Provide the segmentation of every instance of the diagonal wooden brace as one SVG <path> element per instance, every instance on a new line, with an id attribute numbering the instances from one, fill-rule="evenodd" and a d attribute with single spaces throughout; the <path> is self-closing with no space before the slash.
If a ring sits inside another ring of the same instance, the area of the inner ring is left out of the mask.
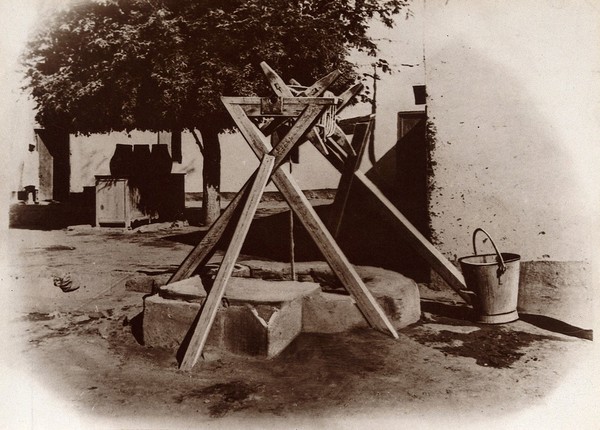
<path id="1" fill-rule="evenodd" d="M 225 292 L 226 285 L 231 275 L 254 216 L 262 195 L 271 175 L 275 162 L 276 157 L 266 154 L 262 160 L 249 193 L 246 203 L 228 249 L 225 254 L 212 287 L 203 304 L 198 322 L 194 330 L 185 354 L 180 366 L 181 370 L 189 370 L 195 365 L 202 352 Z"/>
<path id="2" fill-rule="evenodd" d="M 466 289 L 464 277 L 460 271 L 416 229 L 404 215 L 394 206 L 368 177 L 360 171 L 355 171 L 353 183 L 359 184 L 364 188 L 368 190 L 375 197 L 374 201 L 377 202 L 379 209 L 388 215 L 395 221 L 393 224 L 409 244 L 448 284 L 467 304 L 472 304 L 472 300 L 470 294 Z"/>
<path id="3" fill-rule="evenodd" d="M 373 130 L 374 120 L 372 116 L 367 123 L 356 124 L 352 141 L 356 154 L 356 156 L 348 155 L 344 165 L 341 177 L 332 207 L 332 211 L 329 226 L 333 236 L 337 238 L 340 229 L 343 216 L 349 196 L 355 172 L 359 169 L 363 155 Z"/>
<path id="4" fill-rule="evenodd" d="M 357 149 L 358 157 L 344 156 L 336 152 L 334 147 L 328 141 L 329 153 L 326 157 L 331 163 L 342 175 L 334 203 L 334 211 L 330 224 L 335 237 L 338 233 L 343 214 L 343 208 L 336 210 L 336 205 L 345 205 L 352 185 L 358 184 L 371 193 L 380 210 L 392 218 L 394 226 L 410 245 L 448 284 L 467 304 L 472 304 L 472 299 L 466 287 L 464 277 L 460 271 L 417 230 L 412 224 L 378 188 L 365 174 L 358 170 L 363 156 L 365 141 L 363 141 L 363 147 Z M 354 135 L 361 132 L 358 124 Z"/>

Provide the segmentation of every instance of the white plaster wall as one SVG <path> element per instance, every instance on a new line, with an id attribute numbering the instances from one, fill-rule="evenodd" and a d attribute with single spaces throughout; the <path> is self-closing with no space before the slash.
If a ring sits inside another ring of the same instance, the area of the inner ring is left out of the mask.
<path id="1" fill-rule="evenodd" d="M 71 192 L 81 192 L 84 186 L 94 186 L 94 175 L 109 175 L 109 162 L 114 152 L 116 143 L 133 144 L 148 144 L 165 143 L 170 143 L 170 135 L 166 133 L 157 133 L 134 131 L 128 134 L 124 132 L 117 132 L 106 134 L 96 134 L 88 136 L 78 135 L 70 135 L 71 169 Z M 258 160 L 240 134 L 222 134 L 220 138 L 222 153 L 221 192 L 237 192 L 258 166 Z M 300 164 L 293 166 L 294 176 L 303 189 L 312 189 L 335 188 L 339 180 L 339 175 L 323 157 L 308 143 L 300 148 Z M 202 192 L 202 167 L 203 159 L 191 133 L 185 132 L 182 136 L 182 164 L 174 163 L 172 173 L 186 173 L 185 184 L 187 192 Z M 276 191 L 275 187 L 270 183 L 267 191 Z"/>
<path id="2" fill-rule="evenodd" d="M 377 42 L 379 49 L 378 57 L 370 57 L 363 53 L 353 52 L 352 57 L 353 61 L 359 66 L 359 73 L 373 74 L 372 64 L 379 58 L 387 60 L 391 68 L 391 73 L 378 72 L 380 78 L 377 82 L 377 91 L 376 98 L 377 104 L 374 154 L 376 159 L 380 159 L 394 146 L 397 140 L 397 113 L 403 111 L 425 111 L 424 105 L 415 105 L 413 86 L 425 84 L 425 77 L 423 53 L 423 27 L 424 23 L 423 0 L 414 0 L 410 7 L 412 14 L 408 19 L 405 14 L 398 15 L 395 20 L 395 26 L 391 29 L 386 27 L 379 21 L 374 20 L 368 34 Z M 364 103 L 359 103 L 343 112 L 342 117 L 346 118 L 371 114 L 371 105 Z M 360 170 L 368 170 L 372 164 L 366 156 Z M 369 77 L 365 84 L 372 87 L 372 81 Z"/>
<path id="3" fill-rule="evenodd" d="M 505 2 L 491 1 L 427 0 L 425 8 L 425 50 L 429 116 L 436 129 L 436 144 L 432 151 L 433 171 L 430 207 L 433 231 L 440 249 L 451 258 L 471 254 L 471 234 L 476 227 L 486 228 L 504 250 L 521 254 L 524 260 L 589 260 L 597 247 L 599 182 L 597 173 L 599 124 L 599 31 L 600 15 L 597 3 L 572 0 L 528 0 Z"/>

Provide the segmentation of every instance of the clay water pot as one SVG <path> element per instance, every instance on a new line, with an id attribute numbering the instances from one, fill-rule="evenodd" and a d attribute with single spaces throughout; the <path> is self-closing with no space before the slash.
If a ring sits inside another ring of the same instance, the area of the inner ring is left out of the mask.
<path id="1" fill-rule="evenodd" d="M 148 176 L 152 174 L 151 169 L 151 157 L 150 146 L 146 144 L 137 144 L 133 146 L 133 175 L 137 177 L 141 177 Z"/>
<path id="2" fill-rule="evenodd" d="M 110 172 L 112 176 L 126 176 L 132 174 L 133 165 L 133 157 L 132 146 L 128 144 L 116 144 L 115 152 L 110 160 L 109 165 Z"/>
<path id="3" fill-rule="evenodd" d="M 151 157 L 151 170 L 153 174 L 160 175 L 167 175 L 171 173 L 172 165 L 172 160 L 168 149 L 168 145 L 164 144 L 157 144 L 152 146 Z"/>

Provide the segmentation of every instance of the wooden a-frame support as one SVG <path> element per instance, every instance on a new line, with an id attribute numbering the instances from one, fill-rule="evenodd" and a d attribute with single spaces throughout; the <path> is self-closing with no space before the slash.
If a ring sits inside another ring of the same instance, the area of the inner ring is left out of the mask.
<path id="1" fill-rule="evenodd" d="M 272 180 L 319 248 L 333 271 L 356 301 L 357 305 L 367 320 L 374 328 L 389 333 L 397 340 L 398 334 L 381 308 L 335 241 L 351 187 L 356 182 L 363 184 L 375 196 L 381 207 L 393 215 L 398 222 L 400 230 L 413 246 L 469 304 L 471 299 L 464 291 L 464 279 L 458 270 L 418 232 L 364 174 L 358 170 L 372 128 L 371 123 L 358 126 L 351 146 L 337 124 L 332 136 L 320 137 L 313 128 L 328 107 L 337 102 L 338 113 L 363 88 L 359 84 L 345 91 L 338 99 L 319 97 L 340 74 L 334 71 L 309 87 L 293 91 L 263 62 L 262 67 L 278 99 L 276 107 L 267 107 L 266 100 L 253 97 L 222 97 L 223 103 L 256 156 L 261 160 L 258 168 L 195 248 L 189 254 L 169 281 L 171 283 L 191 276 L 198 267 L 213 255 L 216 245 L 229 225 L 237 218 L 236 228 L 218 271 L 213 285 L 200 311 L 197 324 L 191 328 L 192 334 L 180 367 L 183 371 L 191 369 L 200 357 L 236 261 L 267 183 Z M 342 173 L 331 222 L 333 234 L 329 232 L 290 173 L 279 167 L 295 144 L 299 144 L 307 139 Z M 275 147 L 271 148 L 266 137 L 291 118 L 296 119 L 285 135 Z M 259 130 L 250 117 L 270 117 Z"/>
<path id="2" fill-rule="evenodd" d="M 329 224 L 332 234 L 337 238 L 352 186 L 358 185 L 369 191 L 378 205 L 378 209 L 388 215 L 395 221 L 394 226 L 417 253 L 426 260 L 429 264 L 467 304 L 472 304 L 472 299 L 466 289 L 464 278 L 461 272 L 415 228 L 412 224 L 363 172 L 359 170 L 365 148 L 369 141 L 370 135 L 373 131 L 373 117 L 368 122 L 356 124 L 354 133 L 353 144 L 357 144 L 355 151 L 356 155 L 349 154 L 345 156 L 338 151 L 333 150 L 331 143 L 326 144 L 330 150 L 326 156 L 341 174 L 341 176 L 333 205 L 333 209 Z"/>
<path id="3" fill-rule="evenodd" d="M 335 133 L 324 141 L 326 150 L 321 152 L 341 174 L 341 176 L 333 206 L 333 213 L 329 221 L 330 228 L 335 238 L 338 234 L 344 212 L 351 188 L 356 184 L 369 191 L 372 195 L 380 210 L 394 220 L 394 226 L 411 246 L 448 284 L 466 303 L 472 304 L 471 296 L 467 289 L 463 275 L 446 257 L 429 242 L 378 188 L 364 173 L 358 170 L 362 162 L 365 149 L 370 137 L 370 133 L 374 132 L 374 119 L 372 115 L 367 125 L 357 124 L 351 146 L 347 141 L 345 135 L 340 128 L 336 127 Z M 273 91 L 280 96 L 285 96 L 293 93 L 292 89 L 271 69 L 265 63 L 261 64 L 268 77 Z M 358 85 L 348 90 L 340 96 L 341 100 L 337 110 L 338 113 L 346 107 L 352 98 L 362 90 L 362 86 Z M 302 86 L 295 79 L 293 83 L 297 88 Z M 308 139 L 319 149 L 314 139 Z"/>

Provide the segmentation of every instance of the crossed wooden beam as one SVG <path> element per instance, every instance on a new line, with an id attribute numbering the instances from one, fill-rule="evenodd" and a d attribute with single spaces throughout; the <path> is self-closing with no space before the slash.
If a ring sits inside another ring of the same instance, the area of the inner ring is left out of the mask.
<path id="1" fill-rule="evenodd" d="M 237 224 L 212 286 L 201 308 L 199 316 L 180 366 L 184 370 L 191 370 L 201 355 L 236 262 L 265 188 L 270 180 L 274 183 L 316 244 L 335 274 L 355 300 L 357 305 L 371 326 L 381 331 L 390 333 L 393 338 L 398 338 L 397 332 L 336 242 L 333 236 L 337 235 L 351 186 L 356 179 L 374 193 L 385 209 L 395 215 L 402 225 L 401 230 L 411 237 L 418 251 L 424 247 L 437 268 L 441 261 L 441 276 L 455 281 L 451 286 L 461 284 L 460 290 L 465 288 L 462 276 L 400 213 L 358 169 L 372 129 L 372 122 L 358 125 L 351 145 L 337 124 L 331 136 L 321 136 L 314 130 L 317 123 L 329 107 L 336 106 L 339 113 L 363 87 L 358 84 L 337 97 L 320 97 L 339 76 L 339 72 L 332 72 L 309 87 L 290 88 L 267 64 L 261 63 L 262 68 L 277 97 L 270 99 L 254 97 L 222 97 L 222 101 L 241 133 L 260 162 L 259 166 L 200 242 L 185 259 L 169 281 L 171 283 L 187 278 L 213 255 L 216 246 L 229 224 Z M 292 148 L 308 139 L 343 174 L 334 204 L 334 215 L 330 223 L 332 233 L 328 230 L 290 173 L 280 167 Z M 267 137 L 276 130 L 286 132 L 275 147 L 271 147 Z M 268 118 L 259 129 L 251 118 Z"/>

